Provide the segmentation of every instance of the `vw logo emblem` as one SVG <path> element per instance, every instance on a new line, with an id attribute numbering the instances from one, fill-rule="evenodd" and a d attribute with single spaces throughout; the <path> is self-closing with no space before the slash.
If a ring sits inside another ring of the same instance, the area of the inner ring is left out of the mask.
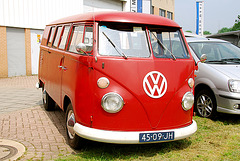
<path id="1" fill-rule="evenodd" d="M 149 97 L 154 98 L 159 98 L 163 96 L 166 92 L 167 88 L 167 81 L 163 74 L 157 71 L 151 71 L 153 72 L 150 72 L 144 77 L 143 82 L 143 88 L 145 92 Z"/>

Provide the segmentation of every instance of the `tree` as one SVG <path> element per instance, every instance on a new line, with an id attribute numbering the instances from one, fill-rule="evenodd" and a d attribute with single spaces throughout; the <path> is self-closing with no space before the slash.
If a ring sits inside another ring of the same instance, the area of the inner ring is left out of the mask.
<path id="1" fill-rule="evenodd" d="M 240 30 L 240 15 L 238 15 L 238 17 L 235 21 L 235 23 L 233 27 L 232 26 L 232 31 L 235 31 Z"/>
<path id="2" fill-rule="evenodd" d="M 211 32 L 207 31 L 204 31 L 203 34 L 206 35 L 211 35 Z"/>
<path id="3" fill-rule="evenodd" d="M 218 34 L 228 32 L 232 31 L 231 30 L 230 28 L 225 27 L 221 29 L 218 31 Z"/>
<path id="4" fill-rule="evenodd" d="M 234 23 L 233 27 L 229 28 L 225 27 L 219 30 L 218 33 L 222 33 L 227 32 L 240 30 L 240 16 L 239 14 L 236 20 L 235 21 L 235 25 Z"/>
<path id="5" fill-rule="evenodd" d="M 235 20 L 235 24 L 236 23 L 240 22 L 240 15 L 238 15 L 238 19 Z"/>
<path id="6" fill-rule="evenodd" d="M 235 31 L 240 30 L 240 22 L 237 23 L 236 22 L 232 28 L 232 31 Z"/>
<path id="7" fill-rule="evenodd" d="M 188 30 L 189 31 L 185 31 L 185 32 L 192 33 L 192 31 Z"/>

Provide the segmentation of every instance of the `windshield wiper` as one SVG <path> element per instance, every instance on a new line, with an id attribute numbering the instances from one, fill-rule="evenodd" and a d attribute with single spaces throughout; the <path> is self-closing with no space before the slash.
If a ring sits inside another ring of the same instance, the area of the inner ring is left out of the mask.
<path id="1" fill-rule="evenodd" d="M 105 33 L 106 32 L 102 32 L 103 34 L 114 48 L 120 55 L 121 56 L 126 59 L 129 58 L 125 55 L 127 54 L 124 54 L 124 53 L 119 47 L 114 44 L 111 40 Z"/>
<path id="2" fill-rule="evenodd" d="M 231 62 L 237 63 L 240 63 L 240 58 L 225 58 L 221 60 Z"/>
<path id="3" fill-rule="evenodd" d="M 172 56 L 173 60 L 176 60 L 176 58 L 174 54 L 160 41 L 155 34 L 152 33 L 153 36 L 154 34 L 154 36 L 157 40 L 158 44 L 162 46 L 163 49 L 167 50 L 170 54 Z"/>
<path id="4" fill-rule="evenodd" d="M 219 64 L 226 64 L 228 63 L 224 60 L 207 60 L 206 63 L 210 63 Z"/>

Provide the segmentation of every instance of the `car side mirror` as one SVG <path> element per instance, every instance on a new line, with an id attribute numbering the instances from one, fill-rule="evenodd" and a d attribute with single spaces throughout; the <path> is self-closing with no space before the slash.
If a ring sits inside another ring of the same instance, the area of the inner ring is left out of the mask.
<path id="1" fill-rule="evenodd" d="M 207 55 L 206 54 L 202 54 L 200 58 L 200 62 L 203 63 L 207 60 Z"/>
<path id="2" fill-rule="evenodd" d="M 86 52 L 86 45 L 83 43 L 79 43 L 76 47 L 76 51 L 81 54 L 87 53 Z"/>
<path id="3" fill-rule="evenodd" d="M 206 54 L 202 54 L 200 58 L 200 61 L 198 61 L 196 67 L 195 65 L 195 70 L 198 70 L 198 65 L 201 61 L 201 63 L 205 63 L 207 59 L 207 55 Z"/>

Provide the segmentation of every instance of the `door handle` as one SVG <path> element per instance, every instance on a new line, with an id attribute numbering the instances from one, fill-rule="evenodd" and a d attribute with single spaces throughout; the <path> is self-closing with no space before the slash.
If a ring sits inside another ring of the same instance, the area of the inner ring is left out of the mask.
<path id="1" fill-rule="evenodd" d="M 67 69 L 67 68 L 63 66 L 58 66 L 59 69 L 63 69 L 65 72 Z"/>
<path id="2" fill-rule="evenodd" d="M 67 68 L 63 66 L 62 68 L 65 72 L 67 69 Z"/>
<path id="3" fill-rule="evenodd" d="M 63 67 L 65 56 L 63 56 L 60 61 L 60 63 L 58 67 L 60 71 L 61 69 L 65 71 L 68 69 L 64 66 Z"/>

